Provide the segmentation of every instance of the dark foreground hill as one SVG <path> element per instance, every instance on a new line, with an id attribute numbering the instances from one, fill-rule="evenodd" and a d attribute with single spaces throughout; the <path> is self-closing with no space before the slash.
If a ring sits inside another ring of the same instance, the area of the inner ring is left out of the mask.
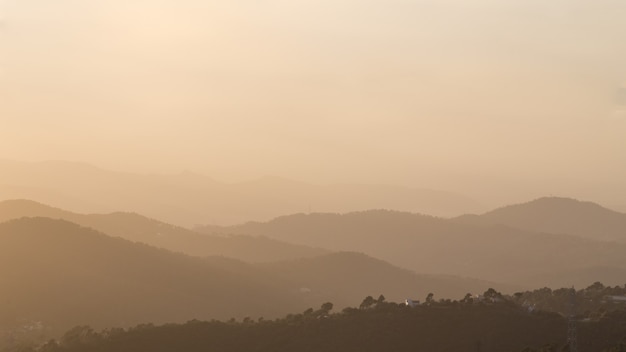
<path id="1" fill-rule="evenodd" d="M 274 317 L 306 307 L 299 293 L 291 291 L 286 283 L 267 276 L 260 277 L 253 272 L 234 272 L 210 263 L 203 259 L 174 253 L 102 234 L 65 221 L 42 218 L 25 218 L 0 224 L 0 329 L 25 325 L 29 322 L 39 322 L 58 331 L 79 324 L 88 324 L 99 327 L 110 326 L 129 326 L 144 322 L 164 323 L 186 321 L 190 319 L 227 319 L 231 317 Z"/>
<path id="2" fill-rule="evenodd" d="M 618 244 L 581 238 L 576 236 L 533 232 L 500 225 L 467 224 L 457 221 L 416 214 L 381 210 L 344 214 L 300 214 L 281 217 L 265 223 L 253 222 L 227 228 L 205 227 L 197 230 L 209 233 L 218 232 L 261 235 L 288 242 L 326 248 L 337 251 L 348 250 L 362 252 L 419 273 L 445 274 L 478 278 L 491 281 L 514 283 L 530 288 L 547 286 L 556 287 L 584 287 L 598 280 L 611 285 L 622 284 L 626 273 L 626 244 Z"/>
<path id="3" fill-rule="evenodd" d="M 357 309 L 347 309 L 337 314 L 327 314 L 332 305 L 325 305 L 321 309 L 294 315 L 276 321 L 210 322 L 192 321 L 182 325 L 151 326 L 143 325 L 129 330 L 111 329 L 98 333 L 87 327 L 79 327 L 70 331 L 58 342 L 51 342 L 39 348 L 39 352 L 133 352 L 137 351 L 170 352 L 218 351 L 223 352 L 280 352 L 305 351 L 378 352 L 382 351 L 407 352 L 421 351 L 444 352 L 471 351 L 493 352 L 516 351 L 562 351 L 566 344 L 567 320 L 558 314 L 538 312 L 530 313 L 516 305 L 508 303 L 492 304 L 479 304 L 454 302 L 412 308 L 384 302 Z M 626 311 L 615 311 L 598 320 L 578 324 L 578 346 L 580 352 L 601 352 L 613 347 L 618 348 L 626 336 Z"/>
<path id="4" fill-rule="evenodd" d="M 584 202 L 569 198 L 547 197 L 534 200 L 530 202 L 503 207 L 481 215 L 468 215 L 457 218 L 460 222 L 479 224 L 500 224 L 530 231 L 561 234 L 569 234 L 597 240 L 617 241 L 626 242 L 626 214 L 611 210 L 591 202 Z"/>
<path id="5" fill-rule="evenodd" d="M 65 220 L 103 232 L 108 235 L 120 237 L 125 239 L 195 256 L 212 256 L 219 255 L 251 262 L 276 261 L 316 256 L 328 253 L 325 250 L 287 243 L 263 237 L 241 236 L 214 236 L 201 234 L 187 229 L 165 223 L 133 213 L 125 213 L 119 212 L 108 214 L 79 214 L 52 207 L 28 200 L 9 200 L 0 202 L 0 222 L 23 217 L 45 217 Z"/>

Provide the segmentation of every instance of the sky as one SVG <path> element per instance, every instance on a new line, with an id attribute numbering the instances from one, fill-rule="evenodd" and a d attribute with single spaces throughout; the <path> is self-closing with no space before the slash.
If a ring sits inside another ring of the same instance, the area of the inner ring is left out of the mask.
<path id="1" fill-rule="evenodd" d="M 82 161 L 118 171 L 174 173 L 190 169 L 227 182 L 274 175 L 317 183 L 347 182 L 392 184 L 457 191 L 473 195 L 529 197 L 554 192 L 626 205 L 626 45 L 626 2 L 619 0 L 513 0 L 509 1 L 481 0 L 231 0 L 227 1 L 193 0 L 0 0 L 0 158 L 31 161 L 48 160 Z"/>

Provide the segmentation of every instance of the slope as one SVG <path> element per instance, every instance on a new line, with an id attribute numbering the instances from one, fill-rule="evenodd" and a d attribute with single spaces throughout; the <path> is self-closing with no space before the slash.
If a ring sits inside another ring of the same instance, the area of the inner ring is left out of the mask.
<path id="1" fill-rule="evenodd" d="M 323 316 L 322 320 L 315 314 L 294 314 L 275 321 L 226 323 L 193 321 L 182 325 L 149 326 L 121 331 L 97 333 L 88 329 L 74 329 L 66 334 L 58 345 L 53 342 L 37 350 L 43 352 L 49 351 L 68 352 L 128 352 L 143 351 L 166 352 L 201 352 L 208 351 L 239 352 L 243 351 L 270 352 L 312 351 L 321 352 L 377 352 L 384 351 L 405 352 L 424 351 L 441 352 L 466 351 L 503 352 L 569 351 L 566 345 L 567 318 L 554 313 L 540 312 L 529 314 L 527 310 L 514 304 L 465 304 L 453 303 L 411 308 L 383 302 L 370 309 L 355 309 Z M 603 318 L 578 324 L 578 344 L 580 352 L 623 351 L 625 334 L 626 313 L 622 310 L 604 314 Z"/>
<path id="2" fill-rule="evenodd" d="M 578 273 L 587 272 L 594 267 L 614 268 L 611 272 L 618 273 L 626 268 L 626 246 L 581 238 L 574 236 L 530 232 L 499 225 L 479 225 L 415 214 L 380 210 L 342 214 L 300 214 L 278 218 L 266 223 L 250 223 L 226 228 L 206 227 L 198 230 L 210 232 L 220 232 L 262 235 L 289 242 L 322 247 L 337 251 L 359 251 L 419 273 L 444 274 L 478 278 L 491 281 L 513 283 L 531 287 L 556 286 L 557 282 L 551 280 L 561 274 L 560 280 L 567 281 L 567 285 L 587 286 L 592 283 Z M 607 284 L 623 284 L 624 276 L 609 274 L 605 279 Z"/>
<path id="3" fill-rule="evenodd" d="M 65 221 L 42 218 L 23 218 L 0 224 L 0 326 L 10 327 L 28 321 L 39 321 L 57 331 L 81 324 L 88 324 L 95 327 L 126 326 L 148 322 L 159 323 L 200 319 L 226 319 L 231 317 L 256 316 L 274 317 L 291 311 L 303 309 L 304 305 L 300 296 L 289 291 L 285 282 L 253 272 L 234 272 L 212 264 L 200 258 L 195 258 L 116 238 Z"/>
<path id="4" fill-rule="evenodd" d="M 483 210 L 474 200 L 459 194 L 435 190 L 377 185 L 317 185 L 271 177 L 240 183 L 222 183 L 205 176 L 190 172 L 168 175 L 123 173 L 101 169 L 88 164 L 57 161 L 33 163 L 0 160 L 0 200 L 23 198 L 30 199 L 82 213 L 121 211 L 136 212 L 180 226 L 189 227 L 202 223 L 231 224 L 254 220 L 266 220 L 280 215 L 303 211 L 309 208 L 331 212 L 344 212 L 380 207 L 422 212 L 445 216 L 453 216 Z"/>
<path id="5" fill-rule="evenodd" d="M 321 297 L 332 297 L 334 304 L 340 308 L 348 306 L 360 301 L 367 295 L 377 296 L 383 294 L 389 301 L 402 302 L 408 298 L 415 300 L 423 300 L 429 293 L 433 293 L 436 299 L 462 299 L 466 293 L 482 293 L 491 287 L 503 292 L 513 292 L 518 288 L 511 285 L 506 285 L 478 280 L 442 275 L 419 275 L 407 270 L 396 267 L 384 261 L 376 259 L 360 253 L 350 252 L 340 252 L 313 258 L 300 259 L 292 261 L 258 264 L 273 275 L 298 284 L 300 289 L 309 295 Z"/>
<path id="6" fill-rule="evenodd" d="M 220 255 L 252 262 L 286 260 L 320 255 L 326 253 L 325 250 L 290 244 L 263 237 L 239 236 L 214 236 L 200 234 L 190 230 L 168 224 L 133 213 L 94 214 L 86 215 L 74 213 L 51 207 L 36 202 L 25 200 L 8 200 L 0 203 L 0 222 L 21 217 L 46 217 L 66 220 L 84 226 L 92 228 L 110 235 L 148 244 L 158 247 L 195 256 L 201 256 Z"/>
<path id="7" fill-rule="evenodd" d="M 457 218 L 458 221 L 469 223 L 490 224 L 501 224 L 521 229 L 538 232 L 557 233 L 569 234 L 598 240 L 602 240 L 626 242 L 626 214 L 611 210 L 591 202 L 584 202 L 569 198 L 545 197 L 525 203 L 502 207 L 481 215 L 468 215 Z"/>

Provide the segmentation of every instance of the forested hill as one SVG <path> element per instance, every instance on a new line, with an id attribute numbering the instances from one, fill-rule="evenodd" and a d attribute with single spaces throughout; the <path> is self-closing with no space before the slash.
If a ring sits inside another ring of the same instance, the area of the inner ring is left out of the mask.
<path id="1" fill-rule="evenodd" d="M 131 352 L 140 351 L 163 352 L 201 352 L 209 351 L 232 352 L 276 352 L 309 351 L 322 352 L 339 351 L 344 352 L 393 351 L 397 352 L 432 351 L 466 351 L 499 352 L 566 351 L 567 320 L 556 313 L 530 312 L 510 302 L 484 304 L 452 302 L 411 307 L 385 302 L 383 296 L 377 300 L 370 297 L 362 302 L 360 309 L 348 308 L 339 313 L 329 314 L 332 304 L 326 304 L 317 310 L 310 310 L 275 321 L 260 321 L 246 320 L 239 322 L 209 322 L 191 321 L 185 324 L 160 326 L 144 325 L 128 330 L 110 329 L 98 333 L 87 327 L 77 327 L 67 333 L 59 342 L 51 341 L 39 348 L 38 352 Z M 578 344 L 580 352 L 618 351 L 626 336 L 626 312 L 618 309 L 597 320 L 578 324 Z M 21 349 L 22 352 L 35 350 Z"/>

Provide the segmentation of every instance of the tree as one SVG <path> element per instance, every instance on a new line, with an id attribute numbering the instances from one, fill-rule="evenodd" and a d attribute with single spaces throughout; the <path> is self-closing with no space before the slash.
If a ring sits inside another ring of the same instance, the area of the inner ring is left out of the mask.
<path id="1" fill-rule="evenodd" d="M 483 296 L 487 299 L 491 299 L 492 301 L 504 299 L 501 293 L 492 288 L 489 288 L 488 290 L 484 292 Z"/>
<path id="2" fill-rule="evenodd" d="M 327 314 L 332 310 L 334 305 L 330 302 L 325 302 L 327 303 L 322 304 L 321 309 L 325 314 Z"/>
<path id="3" fill-rule="evenodd" d="M 432 292 L 428 294 L 425 301 L 428 305 L 432 304 L 434 301 L 434 295 Z"/>
<path id="4" fill-rule="evenodd" d="M 601 291 L 605 289 L 605 287 L 601 282 L 597 281 L 591 285 L 586 288 L 586 290 L 590 290 Z"/>
<path id="5" fill-rule="evenodd" d="M 469 293 L 467 293 L 464 297 L 461 302 L 464 303 L 469 304 L 473 303 L 474 300 L 471 294 Z"/>
<path id="6" fill-rule="evenodd" d="M 40 347 L 39 351 L 42 352 L 54 352 L 62 350 L 56 341 L 57 340 L 51 339 L 53 340 L 50 340 L 42 346 Z"/>
<path id="7" fill-rule="evenodd" d="M 76 326 L 64 334 L 61 339 L 60 342 L 62 346 L 72 347 L 87 344 L 95 341 L 99 336 L 90 326 Z"/>
<path id="8" fill-rule="evenodd" d="M 371 296 L 367 296 L 362 302 L 359 307 L 361 308 L 359 309 L 366 309 L 376 304 L 376 300 Z"/>

